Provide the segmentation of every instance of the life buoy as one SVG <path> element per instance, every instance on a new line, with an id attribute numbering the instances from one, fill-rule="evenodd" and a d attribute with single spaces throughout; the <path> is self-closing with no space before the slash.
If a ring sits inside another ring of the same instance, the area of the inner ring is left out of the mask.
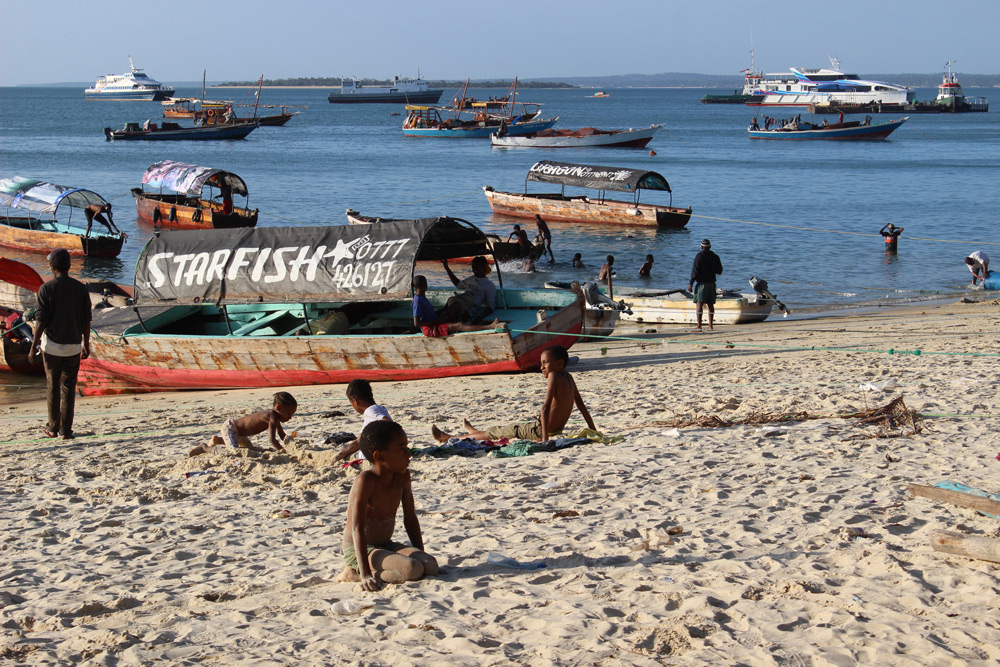
<path id="1" fill-rule="evenodd" d="M 152 216 L 152 220 L 154 224 L 158 224 L 161 219 L 161 213 L 158 207 L 154 209 Z"/>
<path id="2" fill-rule="evenodd" d="M 172 206 L 169 211 L 168 218 L 170 222 L 176 222 L 177 217 L 176 214 L 176 207 Z"/>
<path id="3" fill-rule="evenodd" d="M 192 217 L 192 221 L 197 223 L 201 221 L 202 217 L 202 209 L 198 208 L 193 211 Z"/>
<path id="4" fill-rule="evenodd" d="M 209 117 L 213 117 L 217 114 L 216 113 L 214 109 L 208 109 L 206 113 Z"/>

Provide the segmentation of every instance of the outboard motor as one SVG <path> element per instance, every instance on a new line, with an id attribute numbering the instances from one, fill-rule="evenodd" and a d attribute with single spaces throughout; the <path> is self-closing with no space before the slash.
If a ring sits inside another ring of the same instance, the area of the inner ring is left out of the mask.
<path id="1" fill-rule="evenodd" d="M 759 279 L 753 275 L 749 280 L 750 285 L 761 299 L 765 299 L 773 301 L 778 308 L 783 311 L 783 316 L 787 317 L 792 311 L 786 307 L 783 303 L 779 301 L 775 295 L 769 291 L 767 281 L 763 279 Z"/>

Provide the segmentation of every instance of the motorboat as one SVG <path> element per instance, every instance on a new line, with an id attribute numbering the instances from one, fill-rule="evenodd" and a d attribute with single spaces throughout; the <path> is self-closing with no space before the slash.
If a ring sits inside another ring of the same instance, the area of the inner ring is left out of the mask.
<path id="1" fill-rule="evenodd" d="M 774 128 L 766 129 L 760 127 L 755 117 L 748 130 L 749 137 L 755 139 L 806 140 L 884 140 L 910 118 L 909 117 L 877 123 L 871 123 L 871 115 L 862 121 L 844 121 L 833 123 L 824 122 L 820 124 L 799 120 L 797 117 L 784 123 L 775 123 Z"/>
<path id="2" fill-rule="evenodd" d="M 107 126 L 103 129 L 107 141 L 152 140 L 240 140 L 245 138 L 261 124 L 255 119 L 240 119 L 229 123 L 215 123 L 189 127 L 166 121 L 159 124 L 151 123 L 127 122 L 122 129 L 116 131 Z"/>
<path id="3" fill-rule="evenodd" d="M 764 97 L 746 103 L 751 106 L 808 106 L 812 104 L 830 103 L 859 105 L 864 104 L 905 105 L 915 102 L 915 93 L 905 86 L 891 83 L 861 79 L 858 74 L 843 72 L 837 59 L 831 58 L 831 68 L 792 68 L 786 73 L 769 73 L 746 79 L 744 94 Z"/>
<path id="4" fill-rule="evenodd" d="M 492 145 L 496 147 L 569 148 L 594 147 L 643 148 L 650 142 L 662 125 L 654 124 L 647 128 L 620 130 L 601 130 L 591 127 L 576 129 L 556 129 L 552 128 L 528 134 L 514 136 L 498 132 L 491 135 Z"/>
<path id="5" fill-rule="evenodd" d="M 130 101 L 162 101 L 174 95 L 175 89 L 164 85 L 146 75 L 143 70 L 135 67 L 129 55 L 130 71 L 120 75 L 110 74 L 99 77 L 93 87 L 84 90 L 85 100 Z"/>
<path id="6" fill-rule="evenodd" d="M 329 94 L 328 99 L 329 103 L 392 103 L 415 104 L 436 104 L 443 93 L 443 89 L 431 89 L 426 81 L 420 78 L 419 73 L 417 79 L 402 78 L 394 75 L 392 82 L 386 85 L 363 85 L 357 78 L 353 78 L 349 81 L 342 80 L 340 90 Z"/>

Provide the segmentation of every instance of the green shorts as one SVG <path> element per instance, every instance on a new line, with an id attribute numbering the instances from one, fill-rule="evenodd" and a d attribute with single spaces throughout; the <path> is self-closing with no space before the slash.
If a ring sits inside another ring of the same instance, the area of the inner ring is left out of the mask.
<path id="1" fill-rule="evenodd" d="M 504 438 L 511 440 L 517 439 L 530 440 L 539 440 L 541 437 L 541 425 L 539 419 L 535 418 L 533 421 L 491 426 L 485 431 L 489 440 L 498 440 Z"/>
<path id="2" fill-rule="evenodd" d="M 356 572 L 360 572 L 356 551 L 353 542 L 343 545 L 345 564 Z M 380 549 L 396 552 L 408 546 L 391 540 L 385 543 L 376 545 L 372 544 L 367 545 L 367 553 L 370 554 L 374 551 Z"/>
<path id="3" fill-rule="evenodd" d="M 712 283 L 698 283 L 694 292 L 694 303 L 712 304 L 716 304 L 716 285 L 713 281 Z"/>

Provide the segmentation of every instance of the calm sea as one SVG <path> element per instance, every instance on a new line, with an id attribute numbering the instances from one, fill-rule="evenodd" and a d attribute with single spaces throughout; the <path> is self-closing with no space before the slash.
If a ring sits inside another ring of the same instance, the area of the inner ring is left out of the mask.
<path id="1" fill-rule="evenodd" d="M 116 204 L 116 223 L 131 236 L 121 257 L 114 260 L 86 260 L 80 273 L 131 283 L 135 260 L 152 229 L 137 224 L 130 192 L 149 165 L 164 158 L 212 166 L 240 173 L 250 187 L 250 205 L 261 209 L 261 226 L 345 224 L 345 208 L 385 217 L 456 216 L 506 236 L 515 220 L 493 218 L 481 187 L 521 191 L 528 167 L 540 159 L 652 169 L 663 174 L 673 187 L 675 205 L 692 206 L 695 214 L 686 230 L 669 232 L 553 223 L 556 265 L 541 264 L 536 275 L 506 275 L 510 286 L 539 286 L 549 279 L 591 279 L 608 253 L 615 255 L 619 283 L 667 288 L 684 287 L 701 238 L 710 238 L 725 267 L 720 286 L 746 290 L 749 276 L 765 277 L 779 297 L 798 312 L 905 301 L 966 293 L 970 275 L 961 260 L 975 248 L 999 255 L 996 219 L 1000 201 L 1000 113 L 915 115 L 886 142 L 777 142 L 748 140 L 745 129 L 754 111 L 744 106 L 699 104 L 702 90 L 618 89 L 602 100 L 583 90 L 524 90 L 520 98 L 544 103 L 545 116 L 559 115 L 561 127 L 621 128 L 665 124 L 648 149 L 492 149 L 488 141 L 403 138 L 399 105 L 329 105 L 325 90 L 264 90 L 262 102 L 309 105 L 284 128 L 261 128 L 238 142 L 105 142 L 102 127 L 120 128 L 126 121 L 162 120 L 159 102 L 85 102 L 81 90 L 69 88 L 0 88 L 0 175 L 32 177 L 92 189 Z M 887 256 L 877 232 L 888 221 L 905 228 L 898 255 Z M 635 275 L 647 252 L 656 257 L 652 280 L 642 282 Z M 218 89 L 208 97 L 238 99 L 246 91 Z M 588 270 L 571 269 L 572 253 L 581 251 Z M 667 203 L 664 193 L 644 193 L 643 201 Z M 918 99 L 933 99 L 935 90 L 919 90 Z M 43 256 L 21 255 L 42 268 Z M 503 91 L 474 91 L 479 98 Z M 177 95 L 196 95 L 199 91 L 180 89 Z"/>

